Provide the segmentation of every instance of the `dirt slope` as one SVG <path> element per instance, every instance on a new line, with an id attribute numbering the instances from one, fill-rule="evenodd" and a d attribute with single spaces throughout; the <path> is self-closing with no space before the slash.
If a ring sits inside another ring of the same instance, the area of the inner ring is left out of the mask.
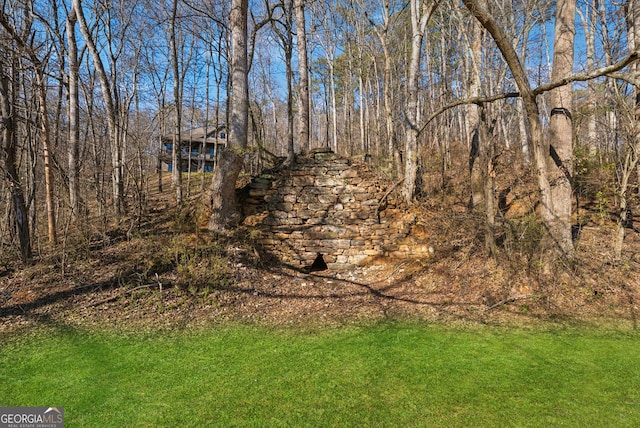
<path id="1" fill-rule="evenodd" d="M 0 334 L 35 324 L 132 329 L 146 329 L 188 327 L 231 321 L 254 322 L 280 325 L 337 324 L 399 318 L 446 321 L 530 324 L 543 320 L 576 320 L 634 326 L 639 309 L 640 291 L 640 240 L 637 232 L 629 228 L 623 261 L 614 264 L 608 243 L 613 232 L 609 225 L 588 225 L 582 228 L 577 244 L 577 258 L 572 261 L 543 261 L 544 252 L 535 247 L 503 243 L 496 258 L 489 258 L 484 251 L 476 221 L 459 207 L 445 209 L 440 205 L 415 206 L 417 217 L 429 234 L 426 238 L 435 250 L 432 257 L 414 261 L 380 260 L 379 264 L 342 272 L 325 271 L 308 273 L 279 264 L 264 254 L 252 238 L 252 229 L 241 229 L 231 236 L 212 236 L 199 226 L 206 214 L 200 212 L 198 200 L 179 211 L 160 195 L 150 202 L 151 209 L 140 221 L 128 220 L 104 233 L 84 230 L 72 231 L 65 247 L 52 256 L 44 256 L 33 265 L 25 268 L 15 261 L 5 261 L 5 271 L 0 272 Z"/>

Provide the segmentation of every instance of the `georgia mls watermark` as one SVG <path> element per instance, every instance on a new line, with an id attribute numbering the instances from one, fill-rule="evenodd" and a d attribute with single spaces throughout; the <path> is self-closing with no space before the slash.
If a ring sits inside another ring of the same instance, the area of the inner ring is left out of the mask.
<path id="1" fill-rule="evenodd" d="M 0 428 L 64 428 L 64 409 L 61 407 L 0 407 Z"/>

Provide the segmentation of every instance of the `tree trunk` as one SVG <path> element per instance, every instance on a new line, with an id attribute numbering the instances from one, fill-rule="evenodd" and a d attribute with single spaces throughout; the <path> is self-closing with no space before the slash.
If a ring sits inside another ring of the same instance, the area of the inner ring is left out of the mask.
<path id="1" fill-rule="evenodd" d="M 385 114 L 386 140 L 387 155 L 389 160 L 389 164 L 392 168 L 395 164 L 394 160 L 395 154 L 395 129 L 393 115 L 391 85 L 392 81 L 392 67 L 391 56 L 387 43 L 388 25 L 385 21 L 385 26 L 382 33 L 379 37 L 382 44 L 384 59 L 384 66 L 383 77 L 384 83 L 383 88 L 384 94 L 383 94 Z M 385 6 L 388 10 L 388 1 Z"/>
<path id="2" fill-rule="evenodd" d="M 489 128 L 486 115 L 486 109 L 484 105 L 479 105 L 479 111 L 478 135 L 480 152 L 478 162 L 481 170 L 482 186 L 482 199 L 484 211 L 485 223 L 485 247 L 488 253 L 493 257 L 496 251 L 495 236 L 495 197 L 494 193 L 495 185 L 495 173 L 493 163 L 494 151 L 492 134 L 493 132 L 493 126 Z"/>
<path id="3" fill-rule="evenodd" d="M 47 91 L 45 77 L 45 67 L 43 62 L 36 56 L 36 52 L 14 28 L 5 15 L 1 12 L 0 17 L 0 23 L 10 35 L 19 47 L 29 58 L 33 66 L 35 72 L 38 101 L 38 107 L 40 115 L 40 125 L 41 125 L 44 165 L 45 191 L 45 198 L 47 214 L 48 234 L 49 242 L 55 244 L 57 240 L 55 210 L 54 202 L 53 177 L 51 169 L 51 148 L 50 135 L 49 116 L 47 106 Z"/>
<path id="4" fill-rule="evenodd" d="M 563 240 L 556 236 L 557 232 L 556 219 L 554 215 L 552 194 L 547 172 L 547 159 L 549 155 L 548 145 L 545 144 L 536 95 L 533 91 L 523 66 L 510 39 L 489 13 L 479 5 L 478 0 L 462 0 L 468 9 L 491 35 L 502 54 L 511 71 L 521 96 L 529 125 L 531 145 L 540 195 L 540 217 L 547 230 L 548 235 L 555 243 L 559 243 Z"/>
<path id="5" fill-rule="evenodd" d="M 158 104 L 160 108 L 159 117 L 159 127 L 158 146 L 157 169 L 158 190 L 159 194 L 163 192 L 163 179 L 162 162 L 161 155 L 163 152 L 163 136 L 166 132 L 166 123 L 165 116 L 166 112 L 165 105 L 165 92 L 166 91 L 162 90 L 159 96 Z"/>
<path id="6" fill-rule="evenodd" d="M 596 25 L 596 13 L 597 7 L 596 0 L 591 0 L 585 7 L 585 14 L 580 12 L 583 22 L 583 30 L 585 35 L 586 53 L 586 60 L 587 70 L 593 70 L 595 67 L 595 47 Z M 596 133 L 597 129 L 596 116 L 596 112 L 597 106 L 595 101 L 596 97 L 596 88 L 593 80 L 588 80 L 588 89 L 589 99 L 588 103 L 589 109 L 587 117 L 587 139 L 586 144 L 589 149 L 589 154 L 595 148 L 597 136 Z"/>
<path id="7" fill-rule="evenodd" d="M 334 68 L 334 59 L 332 55 L 328 60 L 329 66 L 329 77 L 330 93 L 331 101 L 332 127 L 332 131 L 331 146 L 334 152 L 338 153 L 337 123 L 337 111 L 336 90 Z"/>
<path id="8" fill-rule="evenodd" d="M 69 193 L 72 215 L 76 217 L 80 215 L 79 178 L 78 168 L 79 158 L 79 141 L 80 135 L 79 118 L 79 74 L 78 51 L 75 33 L 75 28 L 77 20 L 75 11 L 72 7 L 66 22 L 68 49 L 69 73 L 69 136 L 68 159 Z"/>
<path id="9" fill-rule="evenodd" d="M 480 106 L 475 104 L 470 104 L 466 106 L 468 124 L 472 134 L 470 137 L 469 167 L 471 187 L 470 210 L 482 206 L 484 199 L 484 185 L 483 180 L 485 171 L 481 162 L 478 162 L 480 155 L 484 148 L 480 146 L 487 142 L 481 138 L 480 125 Z M 482 27 L 479 23 L 473 22 L 471 30 L 471 39 L 469 49 L 469 56 L 471 60 L 468 62 L 469 84 L 469 97 L 478 97 L 480 94 L 481 74 L 480 70 L 482 58 Z"/>
<path id="10" fill-rule="evenodd" d="M 231 71 L 232 91 L 230 101 L 230 130 L 227 147 L 220 158 L 219 163 L 213 174 L 211 192 L 211 204 L 212 212 L 208 225 L 210 231 L 221 231 L 237 225 L 239 218 L 236 208 L 235 191 L 235 184 L 242 167 L 244 152 L 247 145 L 248 123 L 248 75 L 247 30 L 248 0 L 232 0 L 230 16 L 231 42 L 232 46 L 231 63 Z"/>
<path id="11" fill-rule="evenodd" d="M 286 80 L 287 90 L 287 156 L 286 165 L 295 165 L 294 127 L 293 96 L 293 70 L 292 66 L 293 44 L 293 37 L 292 6 L 290 0 L 285 4 L 286 10 L 285 14 L 286 26 L 286 33 L 282 35 L 282 39 L 285 55 Z"/>
<path id="12" fill-rule="evenodd" d="M 170 38 L 172 67 L 174 80 L 173 90 L 174 94 L 175 114 L 175 129 L 173 135 L 173 144 L 172 157 L 173 169 L 172 173 L 173 183 L 176 193 L 176 203 L 181 204 L 183 199 L 182 178 L 182 110 L 181 87 L 181 79 L 179 69 L 179 62 L 177 50 L 176 31 L 176 26 L 177 8 L 178 0 L 173 0 L 172 5 L 172 10 L 170 22 Z"/>
<path id="13" fill-rule="evenodd" d="M 640 157 L 640 87 L 634 87 L 635 103 L 633 114 L 632 140 L 626 150 L 623 162 L 619 167 L 617 196 L 618 202 L 618 217 L 614 242 L 614 258 L 619 261 L 622 257 L 622 252 L 625 235 L 625 228 L 630 219 L 628 206 L 627 195 L 629 181 L 633 171 L 640 167 L 639 163 Z M 629 0 L 626 7 L 627 23 L 627 27 L 629 50 L 633 52 L 637 49 L 640 42 L 640 0 Z M 636 72 L 639 64 L 635 63 L 631 65 L 631 73 Z"/>
<path id="14" fill-rule="evenodd" d="M 429 19 L 434 10 L 437 3 L 431 3 L 427 8 L 424 0 L 411 0 L 412 41 L 411 46 L 411 54 L 409 66 L 408 87 L 408 98 L 406 116 L 406 132 L 404 178 L 404 183 L 403 194 L 406 201 L 410 203 L 413 199 L 415 192 L 415 186 L 418 166 L 417 163 L 417 141 L 419 130 L 419 126 L 417 122 L 418 114 L 419 82 L 422 44 L 425 30 Z"/>
<path id="15" fill-rule="evenodd" d="M 54 188 L 53 177 L 51 167 L 51 152 L 50 133 L 48 116 L 46 94 L 46 85 L 44 75 L 44 67 L 39 62 L 36 66 L 36 76 L 38 87 L 38 92 L 42 138 L 44 164 L 45 192 L 45 198 L 47 213 L 48 237 L 49 242 L 53 244 L 57 244 L 56 222 L 54 200 Z"/>
<path id="16" fill-rule="evenodd" d="M 72 0 L 72 5 L 75 11 L 80 31 L 92 56 L 96 74 L 100 83 L 103 100 L 105 104 L 110 145 L 111 145 L 112 167 L 113 168 L 112 175 L 114 202 L 116 216 L 119 217 L 124 213 L 124 184 L 122 154 L 118 124 L 118 109 L 111 90 L 111 86 L 102 58 L 87 24 L 82 7 L 81 0 Z"/>
<path id="17" fill-rule="evenodd" d="M 522 153 L 525 164 L 529 165 L 531 163 L 530 144 L 529 134 L 528 132 L 526 115 L 523 106 L 523 101 L 520 99 L 516 99 L 516 112 L 518 116 L 518 130 L 519 134 Z"/>
<path id="18" fill-rule="evenodd" d="M 208 133 L 209 117 L 209 95 L 210 73 L 210 66 L 213 53 L 211 50 L 207 56 L 206 63 L 205 88 L 205 111 L 203 135 L 200 152 L 201 154 L 201 158 L 198 170 L 201 172 L 201 183 L 200 188 L 201 194 L 205 189 L 205 176 L 206 152 L 206 142 Z M 217 140 L 217 129 L 218 124 L 215 124 L 214 129 L 216 131 L 215 135 Z M 216 149 L 216 145 L 214 142 L 214 154 Z"/>
<path id="19" fill-rule="evenodd" d="M 573 131 L 572 126 L 572 88 L 570 84 L 553 89 L 550 93 L 551 106 L 550 129 L 550 156 L 548 160 L 548 166 L 549 180 L 551 184 L 551 195 L 553 200 L 554 238 L 562 253 L 568 256 L 572 256 L 574 251 L 571 220 L 572 202 L 573 151 L 572 144 Z M 551 81 L 557 81 L 573 72 L 574 55 L 575 12 L 576 6 L 575 0 L 559 0 L 556 5 L 556 13 L 554 39 L 554 50 L 553 69 L 551 75 Z"/>
<path id="20" fill-rule="evenodd" d="M 365 115 L 367 102 L 365 99 L 365 92 L 364 83 L 362 75 L 362 69 L 360 66 L 358 69 L 358 81 L 359 103 L 360 108 L 359 111 L 359 117 L 360 127 L 359 131 L 360 135 L 360 148 L 361 154 L 365 155 L 368 151 L 367 136 L 367 131 L 365 119 Z M 362 61 L 362 58 L 359 59 Z"/>
<path id="21" fill-rule="evenodd" d="M 14 113 L 11 100 L 10 77 L 4 73 L 4 66 L 0 60 L 0 111 L 2 118 L 3 127 L 2 134 L 2 149 L 3 153 L 5 174 L 10 186 L 12 203 L 19 240 L 21 257 L 23 263 L 27 264 L 31 263 L 32 255 L 30 236 L 30 231 L 24 194 L 20 181 L 16 156 L 17 146 L 15 131 Z"/>
<path id="22" fill-rule="evenodd" d="M 306 22 L 304 4 L 304 0 L 294 0 L 298 54 L 298 66 L 299 82 L 298 86 L 299 98 L 298 120 L 299 118 L 298 137 L 298 144 L 301 149 L 309 150 L 311 148 L 310 141 L 310 108 L 309 85 L 309 79 L 307 49 Z"/>

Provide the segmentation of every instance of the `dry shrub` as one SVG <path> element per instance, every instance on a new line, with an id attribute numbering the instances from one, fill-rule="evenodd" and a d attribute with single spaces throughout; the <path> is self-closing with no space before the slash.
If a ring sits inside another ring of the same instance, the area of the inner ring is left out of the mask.
<path id="1" fill-rule="evenodd" d="M 171 259 L 171 263 L 175 267 L 176 277 L 175 285 L 180 288 L 191 290 L 212 287 L 222 286 L 226 284 L 230 276 L 229 262 L 221 245 L 210 239 L 195 238 L 189 239 L 189 236 L 179 236 L 172 239 L 167 252 Z"/>

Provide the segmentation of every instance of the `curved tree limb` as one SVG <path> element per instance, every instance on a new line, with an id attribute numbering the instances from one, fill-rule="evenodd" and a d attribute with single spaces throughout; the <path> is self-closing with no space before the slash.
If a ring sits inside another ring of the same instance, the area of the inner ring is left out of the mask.
<path id="1" fill-rule="evenodd" d="M 599 77 L 606 76 L 617 79 L 623 80 L 635 86 L 640 87 L 640 76 L 618 72 L 640 58 L 640 52 L 633 52 L 621 60 L 614 64 L 590 71 L 582 73 L 577 73 L 569 75 L 559 80 L 540 85 L 532 90 L 533 94 L 536 96 L 561 86 L 575 82 L 591 80 Z M 489 103 L 508 98 L 516 98 L 521 96 L 520 92 L 507 92 L 488 96 L 476 97 L 455 100 L 450 103 L 443 106 L 430 115 L 419 129 L 419 135 L 435 119 L 440 115 L 447 111 L 460 105 Z"/>
<path id="2" fill-rule="evenodd" d="M 489 103 L 503 99 L 520 97 L 520 92 L 509 92 L 507 93 L 502 93 L 484 97 L 473 97 L 455 100 L 451 103 L 441 107 L 428 117 L 418 131 L 419 134 L 423 132 L 426 127 L 435 119 L 446 111 L 461 105 L 472 104 L 478 104 Z"/>
<path id="3" fill-rule="evenodd" d="M 624 68 L 640 58 L 640 52 L 633 52 L 615 64 L 614 64 L 584 73 L 571 74 L 557 81 L 541 85 L 532 90 L 534 94 L 538 95 L 551 90 L 574 82 L 591 80 L 596 78 L 614 73 Z"/>

